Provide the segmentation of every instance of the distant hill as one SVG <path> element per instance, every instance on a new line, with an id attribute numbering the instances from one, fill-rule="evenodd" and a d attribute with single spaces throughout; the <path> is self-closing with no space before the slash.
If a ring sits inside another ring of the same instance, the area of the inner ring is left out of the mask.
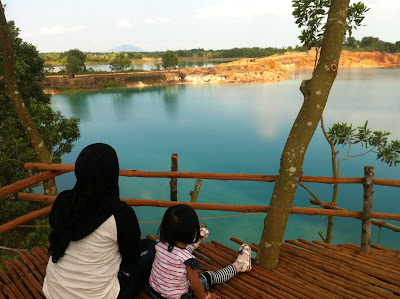
<path id="1" fill-rule="evenodd" d="M 106 51 L 109 52 L 143 52 L 144 50 L 137 47 L 133 45 L 120 45 Z"/>

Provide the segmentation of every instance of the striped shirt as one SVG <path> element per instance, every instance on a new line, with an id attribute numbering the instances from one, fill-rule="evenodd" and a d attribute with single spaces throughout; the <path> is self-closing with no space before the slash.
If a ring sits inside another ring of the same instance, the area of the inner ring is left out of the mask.
<path id="1" fill-rule="evenodd" d="M 173 299 L 177 298 L 181 298 L 182 295 L 188 292 L 189 285 L 188 284 L 187 272 L 185 262 L 190 259 L 194 259 L 195 257 L 185 249 L 174 246 L 172 251 L 168 253 L 168 244 L 160 242 L 155 246 L 156 254 L 153 264 L 149 282 L 152 288 L 164 297 Z"/>

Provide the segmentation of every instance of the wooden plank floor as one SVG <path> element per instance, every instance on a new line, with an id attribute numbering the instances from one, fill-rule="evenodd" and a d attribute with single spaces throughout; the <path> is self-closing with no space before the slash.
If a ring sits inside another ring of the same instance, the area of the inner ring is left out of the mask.
<path id="1" fill-rule="evenodd" d="M 374 245 L 370 255 L 359 252 L 359 246 L 351 244 L 346 244 L 334 246 L 317 241 L 310 242 L 300 239 L 287 241 L 282 247 L 279 265 L 274 271 L 266 271 L 253 263 L 253 269 L 249 272 L 239 274 L 226 284 L 213 286 L 213 291 L 217 293 L 223 298 L 355 298 L 400 298 L 400 252 Z M 0 299 L 7 298 L 44 298 L 41 288 L 49 255 L 46 247 L 37 247 L 28 252 L 20 253 L 21 260 L 3 261 L 6 270 L 0 269 Z M 235 260 L 237 253 L 233 250 L 215 241 L 203 243 L 197 250 L 195 254 L 199 261 L 201 270 L 213 270 L 221 268 L 231 263 Z M 151 298 L 142 291 L 138 298 Z M 244 242 L 233 237 L 231 240 L 239 244 Z M 257 245 L 252 243 L 252 249 L 257 251 Z"/>

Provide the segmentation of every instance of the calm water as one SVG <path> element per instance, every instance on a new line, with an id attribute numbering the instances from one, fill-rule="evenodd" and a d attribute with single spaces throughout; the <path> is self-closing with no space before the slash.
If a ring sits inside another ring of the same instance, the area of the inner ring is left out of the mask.
<path id="1" fill-rule="evenodd" d="M 299 78 L 276 83 L 240 85 L 166 86 L 141 89 L 119 89 L 96 92 L 82 92 L 52 96 L 52 106 L 67 115 L 81 118 L 81 138 L 76 142 L 72 153 L 63 157 L 63 163 L 73 164 L 80 151 L 89 143 L 102 142 L 112 145 L 119 155 L 121 169 L 132 169 L 158 171 L 169 171 L 171 153 L 179 153 L 179 171 L 263 174 L 277 174 L 282 150 L 291 127 L 303 101 L 299 88 L 302 79 L 310 74 L 304 71 Z M 335 122 L 344 122 L 362 125 L 367 119 L 372 130 L 385 130 L 391 132 L 394 139 L 400 138 L 400 100 L 400 69 L 385 70 L 341 70 L 333 88 L 324 113 L 326 126 L 330 127 Z M 269 205 L 274 183 L 203 180 L 198 202 L 205 202 L 254 205 Z M 229 246 L 237 247 L 228 239 L 233 235 L 249 242 L 259 242 L 265 214 L 238 217 L 210 219 L 206 220 L 211 232 L 210 239 L 216 239 Z M 120 178 L 121 198 L 169 199 L 169 179 Z M 304 175 L 331 176 L 330 149 L 319 127 L 308 149 L 303 168 Z M 319 239 L 317 231 L 326 231 L 327 220 L 318 216 L 291 215 L 284 239 L 303 238 L 310 240 Z M 376 177 L 400 180 L 400 166 L 391 168 L 377 161 L 372 154 L 363 157 L 350 159 L 342 163 L 341 175 L 362 177 L 364 165 L 375 166 Z M 400 188 L 375 186 L 374 211 L 400 213 Z M 361 222 L 355 219 L 335 218 L 334 233 L 334 243 L 360 243 Z M 362 185 L 341 185 L 339 190 L 338 205 L 354 210 L 362 210 Z M 160 221 L 165 208 L 135 208 L 140 222 Z M 178 201 L 190 201 L 189 191 L 194 189 L 195 179 L 178 179 Z M 383 229 L 380 236 L 380 244 L 400 250 L 399 234 Z M 307 184 L 322 201 L 331 201 L 332 185 Z M 308 194 L 299 186 L 294 202 L 295 206 L 309 207 Z M 60 191 L 72 187 L 74 183 L 73 173 L 57 178 Z M 216 217 L 236 214 L 231 212 L 209 211 L 198 211 L 199 217 Z M 159 224 L 143 224 L 141 226 L 143 235 L 156 233 Z M 379 228 L 373 227 L 373 242 L 378 243 Z M 346 151 L 338 147 L 342 155 Z M 400 221 L 393 221 L 395 225 L 400 225 Z M 360 152 L 355 148 L 354 154 Z"/>

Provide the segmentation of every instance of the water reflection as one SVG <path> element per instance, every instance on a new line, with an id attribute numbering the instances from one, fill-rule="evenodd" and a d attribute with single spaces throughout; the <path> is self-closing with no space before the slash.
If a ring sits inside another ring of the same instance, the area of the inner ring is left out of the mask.
<path id="1" fill-rule="evenodd" d="M 166 86 L 168 87 L 163 91 L 163 98 L 164 106 L 168 115 L 172 118 L 176 118 L 179 112 L 179 92 L 183 92 L 182 88 L 178 88 L 178 86 L 174 85 L 170 86 Z"/>
<path id="2" fill-rule="evenodd" d="M 90 106 L 90 101 L 88 101 L 88 93 L 77 92 L 73 93 L 52 96 L 52 100 L 57 97 L 56 103 L 57 101 L 63 104 L 60 106 L 55 105 L 55 108 L 64 111 L 64 109 L 68 109 L 67 114 L 77 117 L 81 119 L 81 121 L 90 121 L 92 112 L 93 112 Z M 54 103 L 53 106 L 54 108 Z"/>
<path id="3" fill-rule="evenodd" d="M 123 120 L 134 117 L 136 113 L 135 104 L 135 94 L 131 92 L 127 89 L 122 89 L 117 91 L 113 91 L 111 95 L 111 103 L 116 119 Z"/>

